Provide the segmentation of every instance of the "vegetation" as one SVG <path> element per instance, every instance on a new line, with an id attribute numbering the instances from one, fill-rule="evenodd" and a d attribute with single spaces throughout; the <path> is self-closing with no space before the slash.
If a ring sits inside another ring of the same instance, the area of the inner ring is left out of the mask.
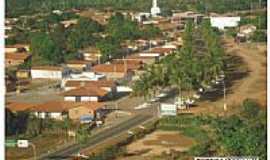
<path id="1" fill-rule="evenodd" d="M 6 0 L 6 12 L 8 17 L 12 17 L 24 14 L 31 14 L 36 13 L 47 12 L 58 9 L 59 10 L 64 10 L 74 8 L 82 9 L 90 7 L 94 8 L 103 9 L 107 7 L 118 10 L 148 11 L 150 10 L 152 1 L 138 0 L 87 0 L 89 1 L 81 0 L 76 1 L 66 0 L 56 0 L 58 1 L 50 0 L 43 1 L 41 0 L 37 0 L 31 1 L 27 0 L 13 1 Z M 170 14 L 170 10 L 194 10 L 202 12 L 219 12 L 223 13 L 238 10 L 246 10 L 254 8 L 261 8 L 266 6 L 267 0 L 218 0 L 220 1 L 212 0 L 161 0 L 158 2 L 161 7 L 162 13 L 166 15 Z"/>
<path id="2" fill-rule="evenodd" d="M 248 99 L 243 102 L 240 111 L 240 113 L 231 115 L 227 117 L 211 117 L 201 116 L 183 115 L 175 117 L 170 117 L 162 118 L 159 123 L 158 128 L 164 130 L 177 130 L 181 132 L 185 135 L 194 138 L 198 144 L 191 148 L 187 155 L 194 156 L 212 156 L 216 155 L 223 156 L 232 156 L 230 155 L 239 156 L 259 156 L 260 159 L 266 159 L 266 131 L 267 127 L 266 122 L 266 112 L 260 109 L 258 104 L 252 100 Z"/>
<path id="3" fill-rule="evenodd" d="M 148 66 L 145 73 L 140 77 L 140 80 L 136 81 L 133 87 L 134 91 L 134 95 L 141 95 L 147 98 L 151 97 L 155 95 L 165 87 L 170 86 L 177 88 L 181 97 L 181 91 L 185 90 L 189 91 L 193 89 L 198 89 L 199 87 L 207 85 L 213 79 L 217 78 L 221 74 L 224 69 L 223 58 L 223 50 L 220 44 L 219 38 L 216 32 L 212 30 L 209 21 L 204 21 L 202 25 L 199 28 L 195 29 L 191 21 L 188 23 L 183 37 L 184 43 L 183 47 L 177 51 L 173 54 L 164 58 L 158 63 Z"/>
<path id="4" fill-rule="evenodd" d="M 7 136 L 15 136 L 30 137 L 35 137 L 44 133 L 64 133 L 66 134 L 68 129 L 72 127 L 72 126 L 71 122 L 67 119 L 63 121 L 56 121 L 52 119 L 47 118 L 43 119 L 40 119 L 34 116 L 30 115 L 28 111 L 14 113 L 12 112 L 8 109 L 5 110 L 6 117 L 5 115 L 6 129 L 5 131 Z"/>
<path id="5" fill-rule="evenodd" d="M 256 16 L 251 18 L 249 17 L 245 17 L 241 18 L 240 25 L 241 27 L 241 25 L 245 25 L 250 24 L 256 26 L 257 29 L 267 29 L 267 13 L 265 12 L 261 12 L 254 15 Z"/>
<path id="6" fill-rule="evenodd" d="M 258 30 L 256 30 L 251 37 L 251 40 L 254 42 L 266 42 L 267 40 L 267 35 L 266 31 Z"/>

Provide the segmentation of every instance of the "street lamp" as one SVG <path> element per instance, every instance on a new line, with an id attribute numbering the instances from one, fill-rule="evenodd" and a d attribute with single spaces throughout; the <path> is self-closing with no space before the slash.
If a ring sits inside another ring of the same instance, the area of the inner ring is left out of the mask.
<path id="1" fill-rule="evenodd" d="M 227 111 L 226 96 L 226 86 L 225 81 L 225 77 L 224 75 L 223 84 L 223 92 L 224 96 L 223 99 L 224 97 L 223 102 L 223 107 L 224 111 Z"/>

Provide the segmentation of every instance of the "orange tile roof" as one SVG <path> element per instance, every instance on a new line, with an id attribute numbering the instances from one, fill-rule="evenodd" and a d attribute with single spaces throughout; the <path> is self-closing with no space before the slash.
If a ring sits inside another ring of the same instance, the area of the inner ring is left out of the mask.
<path id="1" fill-rule="evenodd" d="M 35 106 L 36 104 L 29 103 L 17 102 L 7 102 L 6 105 L 7 108 L 14 112 L 23 111 L 29 110 Z"/>
<path id="2" fill-rule="evenodd" d="M 174 48 L 154 48 L 150 50 L 152 51 L 151 52 L 165 53 L 171 52 L 175 50 Z"/>
<path id="3" fill-rule="evenodd" d="M 117 64 L 123 64 L 125 63 L 130 64 L 141 65 L 144 63 L 140 60 L 136 59 L 128 59 L 124 58 L 126 59 L 114 59 L 113 58 L 112 63 Z"/>
<path id="4" fill-rule="evenodd" d="M 75 102 L 57 101 L 50 101 L 34 106 L 36 107 L 31 108 L 32 111 L 45 112 L 66 112 L 71 109 L 81 107 L 86 107 L 90 109 L 88 110 L 96 110 L 104 106 L 104 103 L 96 102 Z"/>
<path id="5" fill-rule="evenodd" d="M 126 68 L 127 67 L 125 70 L 125 65 L 123 64 L 98 64 L 100 65 L 96 65 L 91 69 L 95 72 L 120 72 L 124 73 L 127 70 L 136 70 L 141 68 L 141 66 L 136 64 L 126 64 Z"/>
<path id="6" fill-rule="evenodd" d="M 30 69 L 33 70 L 50 70 L 57 71 L 61 71 L 64 69 L 62 67 L 54 66 L 34 66 Z"/>
<path id="7" fill-rule="evenodd" d="M 82 87 L 70 90 L 63 93 L 62 94 L 62 95 L 67 96 L 94 96 L 103 97 L 107 95 L 108 91 L 102 90 L 104 89 L 99 88 L 96 86 L 92 86 L 90 87 Z"/>
<path id="8" fill-rule="evenodd" d="M 6 53 L 5 55 L 5 59 L 12 60 L 25 60 L 31 56 L 30 54 L 24 53 Z"/>
<path id="9" fill-rule="evenodd" d="M 153 57 L 147 56 L 141 56 L 137 54 L 133 54 L 135 55 L 130 55 L 126 57 L 126 59 L 135 60 L 140 60 L 149 59 L 153 59 Z"/>
<path id="10" fill-rule="evenodd" d="M 99 80 L 97 81 L 67 81 L 65 84 L 66 87 L 81 87 L 82 85 L 82 84 L 86 87 L 95 87 L 93 86 L 102 87 L 114 87 L 116 85 L 114 81 L 110 80 Z"/>
<path id="11" fill-rule="evenodd" d="M 16 44 L 14 45 L 6 45 L 5 48 L 22 48 L 29 47 L 29 45 L 27 44 Z"/>

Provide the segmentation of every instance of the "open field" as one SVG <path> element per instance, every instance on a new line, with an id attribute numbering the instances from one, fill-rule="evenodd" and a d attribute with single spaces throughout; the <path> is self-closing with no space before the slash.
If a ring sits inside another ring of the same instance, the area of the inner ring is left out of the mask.
<path id="1" fill-rule="evenodd" d="M 164 131 L 156 131 L 152 133 L 148 135 L 147 135 L 143 138 L 134 142 L 127 146 L 127 157 L 123 157 L 118 159 L 121 160 L 138 159 L 142 158 L 142 159 L 153 156 L 158 155 L 159 155 L 165 152 L 167 153 L 171 150 L 179 151 L 180 152 L 187 151 L 191 146 L 195 144 L 194 140 L 188 137 L 184 136 L 178 132 Z"/>

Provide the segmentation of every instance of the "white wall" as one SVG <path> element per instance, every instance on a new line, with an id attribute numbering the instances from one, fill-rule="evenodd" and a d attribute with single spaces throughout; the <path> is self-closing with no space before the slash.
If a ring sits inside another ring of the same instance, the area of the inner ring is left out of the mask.
<path id="1" fill-rule="evenodd" d="M 238 26 L 238 24 L 240 21 L 240 17 L 210 17 L 211 26 L 213 27 L 217 27 L 217 28 L 222 30 L 226 27 L 234 27 Z"/>
<path id="2" fill-rule="evenodd" d="M 98 97 L 89 97 L 83 96 L 82 98 L 81 96 L 81 101 L 92 101 L 97 102 L 98 101 Z"/>
<path id="3" fill-rule="evenodd" d="M 64 99 L 64 101 L 75 101 L 75 97 L 73 96 L 65 96 Z"/>
<path id="4" fill-rule="evenodd" d="M 32 79 L 39 78 L 54 79 L 62 79 L 63 75 L 63 72 L 61 71 L 57 71 L 41 70 L 35 70 L 31 69 L 31 73 Z"/>
<path id="5" fill-rule="evenodd" d="M 8 53 L 17 52 L 17 48 L 5 48 L 5 52 Z"/>
<path id="6" fill-rule="evenodd" d="M 53 113 L 49 113 L 49 117 L 55 119 L 62 120 L 63 119 L 62 114 L 61 112 L 51 112 Z"/>
<path id="7" fill-rule="evenodd" d="M 159 57 L 161 55 L 158 53 L 140 53 L 139 55 L 142 57 Z"/>

